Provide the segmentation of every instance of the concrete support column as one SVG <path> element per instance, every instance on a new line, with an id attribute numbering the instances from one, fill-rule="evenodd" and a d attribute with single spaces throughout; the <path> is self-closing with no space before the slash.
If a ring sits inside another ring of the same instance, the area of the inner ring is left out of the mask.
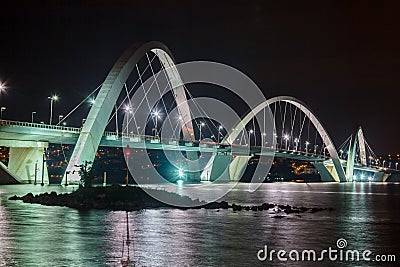
<path id="1" fill-rule="evenodd" d="M 42 174 L 44 185 L 49 183 L 47 167 L 46 163 L 43 164 L 45 157 L 44 153 L 46 148 L 48 147 L 48 143 L 42 142 L 18 141 L 13 141 L 8 145 L 9 149 L 9 159 L 8 170 L 16 176 L 19 182 L 24 183 L 33 183 L 35 178 L 35 171 L 38 185 L 42 182 Z"/>
<path id="2" fill-rule="evenodd" d="M 338 179 L 339 179 L 335 168 L 334 168 L 333 164 L 332 164 L 328 166 L 323 163 L 325 162 L 313 162 L 313 164 L 318 171 L 319 175 L 320 173 L 321 181 L 326 182 L 334 182 Z M 336 175 L 337 179 L 336 180 L 335 179 L 334 175 Z"/>
<path id="3" fill-rule="evenodd" d="M 251 156 L 236 156 L 233 160 L 229 166 L 229 170 L 230 178 L 231 181 L 239 181 L 246 168 L 249 160 L 250 160 Z"/>

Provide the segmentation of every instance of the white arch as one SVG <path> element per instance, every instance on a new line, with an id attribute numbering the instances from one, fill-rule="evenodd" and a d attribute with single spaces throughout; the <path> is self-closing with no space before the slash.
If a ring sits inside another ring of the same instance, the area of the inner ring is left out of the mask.
<path id="1" fill-rule="evenodd" d="M 310 120 L 318 132 L 322 139 L 332 159 L 337 176 L 333 175 L 336 182 L 346 181 L 346 177 L 342 166 L 340 162 L 339 156 L 336 149 L 327 132 L 319 120 L 314 114 L 309 107 L 299 100 L 293 97 L 287 96 L 278 96 L 269 99 L 259 105 L 248 113 L 242 120 L 234 129 L 222 142 L 226 142 L 232 144 L 233 142 L 244 128 L 247 123 L 262 110 L 272 104 L 276 102 L 281 101 L 289 103 L 295 106 L 301 110 Z"/>
<path id="2" fill-rule="evenodd" d="M 193 126 L 184 88 L 181 81 L 179 74 L 176 69 L 172 55 L 169 49 L 163 43 L 153 41 L 143 44 L 137 43 L 128 48 L 120 57 L 114 65 L 103 83 L 101 88 L 95 100 L 95 104 L 91 108 L 80 134 L 76 145 L 67 167 L 67 172 L 71 174 L 67 177 L 71 181 L 80 181 L 77 172 L 79 168 L 76 166 L 81 164 L 85 161 L 93 161 L 103 134 L 116 102 L 126 81 L 136 65 L 145 54 L 150 51 L 157 55 L 161 63 L 165 68 L 167 74 L 172 86 L 175 99 L 180 113 L 184 117 L 181 121 L 181 127 L 184 127 L 183 134 L 185 140 L 190 140 L 193 135 Z"/>

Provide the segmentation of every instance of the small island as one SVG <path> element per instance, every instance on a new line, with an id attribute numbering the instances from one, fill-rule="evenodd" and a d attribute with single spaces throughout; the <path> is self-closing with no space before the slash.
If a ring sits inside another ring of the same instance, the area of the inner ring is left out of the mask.
<path id="1" fill-rule="evenodd" d="M 264 203 L 260 205 L 244 206 L 236 204 L 230 204 L 226 201 L 205 203 L 204 201 L 190 199 L 191 198 L 162 190 L 146 188 L 146 191 L 139 186 L 123 186 L 116 184 L 109 186 L 100 187 L 93 186 L 92 162 L 84 162 L 80 167 L 81 184 L 77 190 L 71 193 L 58 194 L 54 192 L 35 195 L 29 193 L 22 197 L 14 195 L 8 199 L 13 200 L 21 200 L 25 203 L 31 203 L 52 206 L 63 206 L 83 210 L 93 209 L 114 210 L 132 211 L 136 210 L 162 208 L 195 209 L 230 209 L 234 212 L 241 211 L 270 211 L 275 214 L 274 218 L 284 218 L 280 213 L 291 214 L 295 214 L 307 212 L 312 213 L 323 211 L 332 211 L 332 208 L 316 208 L 296 207 L 288 205 L 281 205 L 268 203 Z M 175 204 L 180 202 L 181 206 L 175 206 L 159 201 L 148 194 L 155 195 L 162 197 L 162 199 L 173 199 Z"/>
<path id="2" fill-rule="evenodd" d="M 270 211 L 277 214 L 281 213 L 288 214 L 297 214 L 306 212 L 311 213 L 322 211 L 332 211 L 332 208 L 316 208 L 296 207 L 288 205 L 281 205 L 269 203 L 264 203 L 260 205 L 244 206 L 236 204 L 230 204 L 226 201 L 206 203 L 198 200 L 193 200 L 186 196 L 181 196 L 177 194 L 155 189 L 145 189 L 157 191 L 157 194 L 166 194 L 170 198 L 176 198 L 180 203 L 184 203 L 189 207 L 175 207 L 157 200 L 150 196 L 143 189 L 138 186 L 129 186 L 113 185 L 105 187 L 82 187 L 71 193 L 58 194 L 55 192 L 34 195 L 30 193 L 20 197 L 15 195 L 9 198 L 11 200 L 21 200 L 25 203 L 31 203 L 52 206 L 63 206 L 83 210 L 94 209 L 117 210 L 130 211 L 146 209 L 165 208 L 192 209 L 230 209 L 234 212 L 241 211 Z M 275 218 L 280 218 L 285 217 L 280 215 Z"/>

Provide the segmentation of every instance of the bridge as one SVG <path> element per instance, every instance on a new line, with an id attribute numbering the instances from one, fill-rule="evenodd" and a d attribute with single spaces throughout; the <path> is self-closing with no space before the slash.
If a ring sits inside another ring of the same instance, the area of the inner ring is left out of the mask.
<path id="1" fill-rule="evenodd" d="M 8 175 L 7 181 L 12 180 L 16 182 L 31 183 L 37 174 L 48 182 L 48 175 L 44 155 L 49 143 L 75 145 L 73 152 L 65 172 L 64 180 L 69 173 L 69 182 L 78 182 L 78 166 L 86 161 L 93 161 L 99 146 L 147 149 L 184 152 L 188 167 L 188 179 L 195 181 L 238 181 L 252 156 L 266 157 L 266 162 L 275 157 L 287 158 L 312 162 L 324 181 L 349 182 L 365 176 L 374 181 L 386 181 L 391 174 L 397 170 L 389 170 L 383 166 L 367 143 L 361 128 L 351 135 L 338 151 L 327 132 L 314 112 L 304 103 L 297 99 L 287 96 L 280 96 L 267 99 L 260 95 L 247 102 L 250 112 L 231 122 L 215 122 L 191 95 L 181 77 L 185 70 L 176 66 L 170 50 L 163 44 L 156 41 L 142 44 L 136 44 L 127 49 L 117 61 L 102 84 L 91 95 L 97 94 L 82 127 L 64 127 L 61 119 L 57 125 L 0 120 L 0 146 L 10 147 L 8 166 L 0 165 Z M 253 83 L 245 78 L 238 83 L 242 90 L 252 87 Z M 207 164 L 199 167 L 199 152 L 209 155 Z M 269 167 L 256 174 L 258 181 L 264 180 Z M 124 108 L 123 129 L 119 128 L 118 114 Z M 116 122 L 114 131 L 105 131 L 114 118 Z M 176 105 L 168 109 L 171 104 L 167 98 L 168 92 Z M 168 114 L 159 127 L 160 114 Z M 131 88 L 127 83 L 129 79 L 136 81 Z M 127 94 L 119 105 L 118 100 L 123 93 Z M 172 129 L 172 134 L 164 134 Z M 210 135 L 205 139 L 205 133 Z"/>

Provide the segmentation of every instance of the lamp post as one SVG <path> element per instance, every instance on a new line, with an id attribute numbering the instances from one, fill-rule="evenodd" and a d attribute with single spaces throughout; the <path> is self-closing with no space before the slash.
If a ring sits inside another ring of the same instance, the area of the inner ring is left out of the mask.
<path id="1" fill-rule="evenodd" d="M 204 122 L 200 122 L 199 126 L 198 124 L 200 134 L 199 139 L 200 142 L 202 139 L 202 127 L 206 125 L 205 124 Z"/>
<path id="2" fill-rule="evenodd" d="M 250 147 L 251 145 L 251 136 L 254 132 L 253 128 L 252 130 L 251 128 L 248 133 L 249 145 Z"/>
<path id="3" fill-rule="evenodd" d="M 261 139 L 262 137 L 262 142 L 261 147 L 266 146 L 264 145 L 268 145 L 266 144 L 269 142 L 265 141 L 265 138 L 267 134 L 264 132 L 263 131 L 262 135 Z"/>
<path id="4" fill-rule="evenodd" d="M 294 151 L 297 151 L 298 147 L 299 139 L 297 138 L 294 139 L 295 146 Z"/>
<path id="5" fill-rule="evenodd" d="M 305 152 L 308 153 L 308 147 L 310 143 L 307 141 L 305 143 Z"/>
<path id="6" fill-rule="evenodd" d="M 57 95 L 53 95 L 53 96 L 47 98 L 50 99 L 50 117 L 49 122 L 50 126 L 52 124 L 53 108 L 53 103 L 54 101 L 58 101 L 58 97 Z"/>
<path id="7" fill-rule="evenodd" d="M 0 118 L 2 121 L 3 117 L 3 113 L 5 109 L 6 111 L 6 107 L 2 106 L 0 109 L 0 113 L 1 113 Z"/>
<path id="8" fill-rule="evenodd" d="M 129 134 L 129 121 L 130 123 L 129 114 L 133 113 L 132 112 L 131 107 L 128 105 L 125 106 L 125 110 L 126 116 L 125 114 L 126 120 L 126 136 L 130 135 Z"/>
<path id="9" fill-rule="evenodd" d="M 34 123 L 34 116 L 36 113 L 36 111 L 32 111 L 31 116 L 31 122 Z"/>
<path id="10" fill-rule="evenodd" d="M 397 163 L 396 161 L 395 166 L 396 172 L 398 169 L 398 161 Z"/>
<path id="11" fill-rule="evenodd" d="M 64 116 L 62 115 L 60 115 L 58 116 L 59 120 L 58 124 L 60 124 L 62 119 L 63 119 Z"/>
<path id="12" fill-rule="evenodd" d="M 218 130 L 218 141 L 217 139 L 218 143 L 220 143 L 220 139 L 221 131 L 223 128 L 223 126 L 221 125 L 219 125 Z"/>
<path id="13" fill-rule="evenodd" d="M 318 145 L 314 145 L 314 155 L 318 154 L 317 153 L 317 151 Z"/>
<path id="14" fill-rule="evenodd" d="M 288 145 L 289 135 L 285 134 L 283 137 L 285 141 L 285 150 L 288 150 Z"/>
<path id="15" fill-rule="evenodd" d="M 160 113 L 158 111 L 154 111 L 156 112 L 153 112 L 153 117 L 155 128 L 155 132 L 154 137 L 158 137 L 158 120 L 160 117 Z"/>

